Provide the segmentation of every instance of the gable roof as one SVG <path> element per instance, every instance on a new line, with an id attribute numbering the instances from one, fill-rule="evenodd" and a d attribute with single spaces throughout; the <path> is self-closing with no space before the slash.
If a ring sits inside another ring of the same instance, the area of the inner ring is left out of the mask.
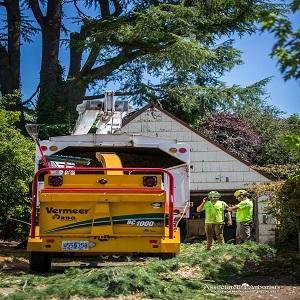
<path id="1" fill-rule="evenodd" d="M 248 166 L 252 169 L 251 166 L 251 164 L 236 155 L 232 153 L 227 149 L 218 143 L 209 138 L 208 136 L 194 129 L 186 123 L 172 114 L 160 107 L 159 105 L 155 104 L 148 104 L 139 110 L 135 112 L 131 115 L 124 119 L 122 123 L 122 127 L 126 125 L 132 121 L 144 112 L 149 109 L 153 109 L 154 108 L 169 116 L 172 119 L 179 123 L 199 136 L 207 141 L 234 158 L 244 164 Z M 274 180 L 271 177 L 259 170 L 257 170 L 253 169 L 254 170 L 266 178 L 270 180 Z"/>

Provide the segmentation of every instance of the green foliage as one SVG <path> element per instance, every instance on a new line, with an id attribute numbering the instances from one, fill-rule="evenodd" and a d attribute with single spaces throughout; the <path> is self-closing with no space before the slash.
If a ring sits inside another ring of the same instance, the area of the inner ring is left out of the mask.
<path id="1" fill-rule="evenodd" d="M 6 110 L 7 111 L 11 111 L 16 116 L 18 116 L 16 120 L 13 123 L 16 128 L 20 130 L 22 134 L 26 134 L 25 125 L 25 114 L 21 98 L 21 94 L 19 90 L 13 90 L 13 92 L 9 94 L 6 94 L 1 101 L 0 107 Z"/>
<path id="2" fill-rule="evenodd" d="M 34 147 L 33 143 L 22 135 L 15 125 L 19 119 L 20 113 L 6 109 L 13 105 L 14 97 L 18 97 L 18 95 L 9 95 L 0 99 L 0 138 L 1 142 L 0 147 L 0 218 L 2 225 L 2 236 L 11 238 L 15 238 L 23 232 L 29 230 L 19 223 L 11 223 L 10 218 L 19 219 L 25 221 L 29 221 L 30 200 L 28 196 L 28 188 L 31 177 L 33 173 L 33 163 Z"/>
<path id="3" fill-rule="evenodd" d="M 250 104 L 243 106 L 238 111 L 243 118 L 256 132 L 260 137 L 262 143 L 262 147 L 257 153 L 256 157 L 253 163 L 262 166 L 272 164 L 293 164 L 299 162 L 299 158 L 296 152 L 292 150 L 283 142 L 283 138 L 292 128 L 296 128 L 297 123 L 293 123 L 291 119 L 282 117 L 282 112 L 272 106 L 267 105 L 263 102 L 254 105 Z"/>
<path id="4" fill-rule="evenodd" d="M 284 138 L 285 143 L 291 148 L 299 149 L 300 147 L 300 136 L 298 135 L 286 135 Z"/>
<path id="5" fill-rule="evenodd" d="M 228 299 L 228 296 L 222 295 L 214 284 L 223 283 L 237 275 L 246 275 L 253 272 L 253 265 L 256 269 L 264 261 L 274 257 L 275 251 L 271 246 L 253 243 L 249 243 L 237 246 L 230 244 L 222 246 L 217 246 L 210 252 L 205 251 L 205 245 L 198 243 L 193 245 L 183 244 L 181 254 L 176 258 L 165 261 L 160 261 L 153 259 L 147 262 L 139 263 L 129 262 L 123 266 L 87 269 L 77 268 L 68 269 L 63 273 L 52 273 L 47 276 L 39 275 L 23 275 L 16 277 L 0 276 L 0 287 L 14 286 L 18 288 L 17 292 L 9 295 L 6 299 L 47 299 L 52 298 L 69 299 L 75 296 L 87 298 L 127 296 L 131 295 L 136 299 L 142 298 L 153 299 Z"/>
<path id="6" fill-rule="evenodd" d="M 258 244 L 250 242 L 249 243 L 238 246 L 231 244 L 226 244 L 226 245 L 213 248 L 210 252 L 197 253 L 197 247 L 195 246 L 194 255 L 189 255 L 184 251 L 182 261 L 192 266 L 199 266 L 201 269 L 201 273 L 204 279 L 209 279 L 218 282 L 225 282 L 239 275 L 246 275 L 248 271 L 248 264 L 259 264 L 265 255 L 274 255 L 275 251 L 269 245 L 263 244 Z"/>
<path id="7" fill-rule="evenodd" d="M 79 8 L 75 2 L 67 3 L 77 12 L 76 21 L 78 25 L 77 32 L 71 32 L 74 28 L 66 28 L 64 38 L 70 52 L 69 71 L 59 64 L 58 57 L 62 48 L 58 44 L 50 51 L 41 51 L 52 57 L 43 57 L 43 61 L 52 65 L 41 69 L 41 82 L 37 108 L 38 114 L 38 122 L 48 124 L 74 122 L 75 105 L 81 101 L 87 89 L 103 92 L 108 84 L 113 84 L 121 92 L 128 95 L 134 104 L 141 105 L 151 102 L 161 103 L 163 107 L 193 125 L 199 122 L 199 119 L 216 110 L 231 108 L 238 102 L 244 102 L 261 94 L 263 87 L 257 90 L 258 83 L 244 88 L 237 86 L 228 87 L 220 79 L 223 74 L 242 62 L 240 50 L 235 49 L 231 37 L 235 34 L 241 36 L 256 32 L 261 15 L 270 11 L 277 12 L 280 8 L 271 1 L 250 0 L 228 1 L 221 0 L 209 1 L 200 0 L 194 1 L 91 1 L 87 0 Z M 70 8 L 57 2 L 47 10 L 49 3 L 43 2 L 44 10 L 40 10 L 32 1 L 27 1 L 29 7 L 37 18 L 44 40 L 54 38 L 43 27 L 47 26 L 40 19 L 42 11 L 56 11 L 56 14 L 43 15 L 51 23 L 55 17 L 56 23 L 69 17 Z M 56 30 L 57 40 L 62 38 Z M 68 111 L 73 115 L 69 118 L 66 116 Z M 64 30 L 68 25 L 64 24 Z"/>
<path id="8" fill-rule="evenodd" d="M 287 15 L 283 14 L 277 14 L 273 12 L 269 12 L 268 14 L 264 15 L 264 19 L 262 24 L 264 30 L 267 30 L 275 35 L 277 41 L 273 47 L 271 55 L 276 57 L 280 66 L 280 71 L 283 73 L 285 81 L 286 80 L 293 78 L 299 81 L 300 77 L 300 28 L 293 28 L 292 24 Z M 300 0 L 293 0 L 290 4 L 289 10 L 287 12 L 291 14 L 295 14 L 299 13 L 300 5 Z"/>
<path id="9" fill-rule="evenodd" d="M 264 93 L 264 89 L 269 80 L 270 79 L 266 79 L 244 88 L 238 86 L 226 87 L 226 85 L 220 82 L 215 82 L 214 85 L 205 86 L 204 82 L 198 77 L 199 83 L 190 85 L 179 80 L 174 82 L 167 81 L 161 89 L 158 89 L 150 87 L 149 89 L 145 88 L 145 92 L 150 98 L 152 102 L 156 102 L 158 100 L 163 107 L 165 109 L 189 124 L 194 127 L 198 127 L 206 118 L 221 111 L 235 111 L 239 107 L 248 103 L 256 104 L 261 102 L 261 98 Z"/>
<path id="10" fill-rule="evenodd" d="M 57 136 L 68 135 L 71 133 L 72 129 L 71 124 L 68 122 L 60 124 L 62 123 L 57 124 L 49 125 L 42 126 L 39 132 L 39 137 L 41 140 L 46 139 L 47 139 L 52 136 Z"/>
<path id="11" fill-rule="evenodd" d="M 294 152 L 295 157 L 296 157 L 300 160 L 300 116 L 295 114 L 290 116 L 287 120 L 289 127 L 288 132 L 284 135 L 283 136 L 283 141 L 287 146 L 289 148 Z"/>
<path id="12" fill-rule="evenodd" d="M 279 237 L 280 241 L 287 242 L 297 242 L 297 215 L 299 220 L 299 227 L 300 225 L 300 171 L 300 167 L 294 174 L 290 175 L 283 185 L 278 195 L 278 211 L 277 218 L 280 223 L 279 232 Z"/>

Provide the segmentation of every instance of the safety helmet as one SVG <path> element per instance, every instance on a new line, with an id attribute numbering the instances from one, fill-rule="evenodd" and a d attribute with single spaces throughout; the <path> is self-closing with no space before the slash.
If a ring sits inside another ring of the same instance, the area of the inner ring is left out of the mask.
<path id="1" fill-rule="evenodd" d="M 235 191 L 234 195 L 236 198 L 241 195 L 247 196 L 248 194 L 249 193 L 245 190 L 238 190 L 236 191 Z"/>
<path id="2" fill-rule="evenodd" d="M 220 198 L 221 196 L 219 192 L 215 191 L 211 191 L 208 193 L 208 197 L 209 199 L 214 198 Z"/>

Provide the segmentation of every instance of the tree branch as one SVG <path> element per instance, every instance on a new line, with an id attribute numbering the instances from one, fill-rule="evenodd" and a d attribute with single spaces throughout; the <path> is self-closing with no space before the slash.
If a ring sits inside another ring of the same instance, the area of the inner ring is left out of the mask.
<path id="1" fill-rule="evenodd" d="M 85 18 L 89 18 L 89 16 L 88 16 L 83 12 L 81 11 L 77 4 L 77 0 L 73 0 L 74 5 L 80 17 Z"/>
<path id="2" fill-rule="evenodd" d="M 26 101 L 22 102 L 22 104 L 23 106 L 29 104 L 27 103 L 31 103 L 35 108 L 35 105 L 32 101 L 32 100 L 39 91 L 40 87 L 40 85 L 38 85 L 35 91 Z"/>
<path id="3" fill-rule="evenodd" d="M 101 14 L 102 19 L 106 18 L 110 16 L 109 1 L 107 0 L 98 0 L 100 6 Z"/>
<path id="4" fill-rule="evenodd" d="M 70 48 L 69 46 L 70 52 L 70 63 L 68 75 L 68 78 L 71 78 L 78 75 L 80 71 L 81 66 L 81 62 L 83 50 L 83 47 L 79 46 L 77 42 L 81 41 L 81 34 L 77 32 L 72 32 L 70 35 Z"/>
<path id="5" fill-rule="evenodd" d="M 122 8 L 121 4 L 119 0 L 113 0 L 113 2 L 115 9 L 114 14 L 113 12 L 112 17 L 118 17 L 122 12 Z"/>
<path id="6" fill-rule="evenodd" d="M 171 45 L 174 41 L 170 41 L 166 43 L 162 44 L 153 45 L 149 46 L 149 45 L 139 41 L 132 41 L 132 43 L 120 45 L 123 46 L 123 50 L 116 56 L 110 59 L 106 60 L 103 65 L 93 68 L 94 69 L 88 68 L 82 69 L 80 72 L 79 77 L 86 77 L 84 76 L 90 77 L 94 79 L 99 79 L 104 77 L 108 75 L 112 72 L 117 69 L 121 66 L 141 56 L 148 55 L 146 54 L 156 53 L 162 50 Z"/>
<path id="7" fill-rule="evenodd" d="M 43 26 L 44 17 L 43 15 L 39 5 L 38 0 L 29 0 L 29 5 L 34 15 L 36 20 L 39 24 L 42 28 Z"/>
<path id="8" fill-rule="evenodd" d="M 148 52 L 144 49 L 141 49 L 131 52 L 123 51 L 118 55 L 111 59 L 107 60 L 106 64 L 103 65 L 92 69 L 88 72 L 83 73 L 82 71 L 80 75 L 83 77 L 88 76 L 92 78 L 93 79 L 99 79 L 103 78 L 121 66 L 139 57 L 150 53 L 148 50 Z"/>
<path id="9" fill-rule="evenodd" d="M 98 47 L 92 47 L 92 48 L 88 57 L 84 65 L 81 70 L 81 74 L 82 72 L 83 74 L 89 72 L 91 70 L 95 63 L 99 54 L 99 50 Z"/>

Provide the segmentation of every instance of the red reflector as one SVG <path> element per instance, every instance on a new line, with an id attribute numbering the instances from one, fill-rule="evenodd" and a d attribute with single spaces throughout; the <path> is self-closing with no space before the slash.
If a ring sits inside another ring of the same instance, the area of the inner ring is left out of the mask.
<path id="1" fill-rule="evenodd" d="M 41 145 L 40 149 L 43 151 L 45 151 L 49 148 L 47 146 L 43 145 Z"/>
<path id="2" fill-rule="evenodd" d="M 147 187 L 152 187 L 157 185 L 157 177 L 155 176 L 144 176 L 143 179 L 143 185 Z"/>
<path id="3" fill-rule="evenodd" d="M 159 241 L 157 240 L 151 240 L 148 242 L 153 243 L 157 243 Z"/>
<path id="4" fill-rule="evenodd" d="M 57 187 L 62 185 L 63 183 L 63 177 L 61 176 L 49 176 L 48 179 L 48 183 L 50 186 L 54 186 Z"/>
<path id="5" fill-rule="evenodd" d="M 185 148 L 179 148 L 179 152 L 182 153 L 184 153 L 188 150 Z"/>
<path id="6" fill-rule="evenodd" d="M 54 243 L 54 239 L 47 239 L 46 242 L 49 243 Z"/>
<path id="7" fill-rule="evenodd" d="M 160 246 L 158 245 L 152 245 L 153 248 L 158 248 Z"/>

